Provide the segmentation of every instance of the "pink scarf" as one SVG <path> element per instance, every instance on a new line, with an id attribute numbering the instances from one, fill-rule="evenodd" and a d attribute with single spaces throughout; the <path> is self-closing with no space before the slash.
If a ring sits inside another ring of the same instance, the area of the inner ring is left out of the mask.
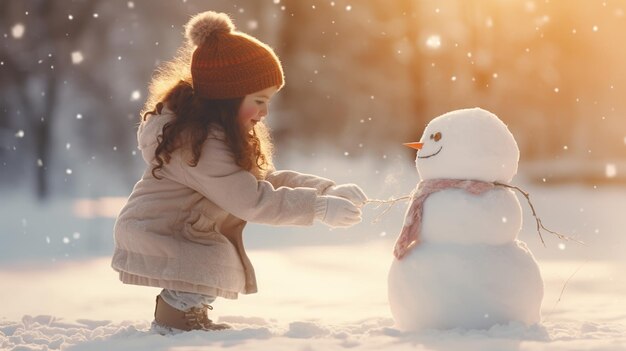
<path id="1" fill-rule="evenodd" d="M 450 188 L 462 189 L 474 195 L 478 195 L 494 188 L 496 184 L 489 182 L 470 180 L 440 179 L 433 179 L 420 182 L 413 196 L 413 200 L 409 208 L 405 217 L 404 225 L 394 247 L 394 256 L 399 260 L 403 258 L 410 250 L 419 244 L 420 240 L 421 223 L 422 219 L 423 205 L 428 196 L 438 191 Z"/>

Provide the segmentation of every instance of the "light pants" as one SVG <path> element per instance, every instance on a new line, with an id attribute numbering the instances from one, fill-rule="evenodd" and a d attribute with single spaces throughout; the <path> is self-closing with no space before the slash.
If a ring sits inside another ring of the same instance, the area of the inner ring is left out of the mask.
<path id="1" fill-rule="evenodd" d="M 193 307 L 203 307 L 203 304 L 209 304 L 215 301 L 216 297 L 198 294 L 165 289 L 163 289 L 160 296 L 166 303 L 175 308 L 182 311 L 186 311 Z"/>

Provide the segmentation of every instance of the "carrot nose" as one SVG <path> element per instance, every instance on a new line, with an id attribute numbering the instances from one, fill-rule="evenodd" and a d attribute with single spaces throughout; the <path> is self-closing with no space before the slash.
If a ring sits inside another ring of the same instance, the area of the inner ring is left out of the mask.
<path id="1" fill-rule="evenodd" d="M 423 147 L 423 143 L 417 142 L 412 142 L 408 143 L 403 143 L 403 145 L 414 149 L 419 150 Z"/>

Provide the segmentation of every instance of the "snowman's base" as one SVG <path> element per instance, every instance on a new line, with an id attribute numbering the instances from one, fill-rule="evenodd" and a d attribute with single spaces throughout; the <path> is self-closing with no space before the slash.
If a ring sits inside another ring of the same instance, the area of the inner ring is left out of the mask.
<path id="1" fill-rule="evenodd" d="M 439 329 L 463 328 L 468 329 L 487 329 L 497 324 L 506 324 L 510 322 L 519 322 L 529 325 L 539 323 L 541 302 L 543 295 L 543 284 L 537 264 L 523 242 L 517 241 L 513 243 L 498 246 L 478 245 L 421 244 L 400 261 L 394 259 L 389 275 L 389 301 L 392 314 L 399 328 L 404 330 Z"/>

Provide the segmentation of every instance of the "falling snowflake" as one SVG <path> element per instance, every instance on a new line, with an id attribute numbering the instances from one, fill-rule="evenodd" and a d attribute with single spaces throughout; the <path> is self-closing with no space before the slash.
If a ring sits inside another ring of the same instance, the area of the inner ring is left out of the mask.
<path id="1" fill-rule="evenodd" d="M 134 90 L 131 95 L 131 101 L 136 101 L 140 99 L 141 98 L 141 94 L 139 90 Z"/>
<path id="2" fill-rule="evenodd" d="M 74 172 L 72 170 L 68 168 L 69 169 L 66 169 L 65 173 L 68 175 L 70 175 Z"/>
<path id="3" fill-rule="evenodd" d="M 254 20 L 251 20 L 247 22 L 247 26 L 249 30 L 254 30 L 258 29 L 258 21 Z"/>
<path id="4" fill-rule="evenodd" d="M 15 137 L 19 138 L 23 138 L 25 134 L 23 130 L 18 130 L 18 131 L 15 135 Z"/>
<path id="5" fill-rule="evenodd" d="M 431 49 L 437 49 L 441 47 L 441 37 L 438 35 L 432 35 L 428 37 L 426 41 L 426 46 Z"/>
<path id="6" fill-rule="evenodd" d="M 80 64 L 84 59 L 84 58 L 81 52 L 79 51 L 75 51 L 71 53 L 71 59 L 73 64 Z"/>
<path id="7" fill-rule="evenodd" d="M 605 165 L 605 174 L 607 178 L 612 178 L 616 177 L 617 173 L 617 168 L 615 164 L 611 163 Z"/>
<path id="8" fill-rule="evenodd" d="M 12 36 L 16 39 L 19 39 L 23 37 L 25 30 L 25 26 L 21 23 L 17 23 L 11 28 L 11 32 Z"/>

